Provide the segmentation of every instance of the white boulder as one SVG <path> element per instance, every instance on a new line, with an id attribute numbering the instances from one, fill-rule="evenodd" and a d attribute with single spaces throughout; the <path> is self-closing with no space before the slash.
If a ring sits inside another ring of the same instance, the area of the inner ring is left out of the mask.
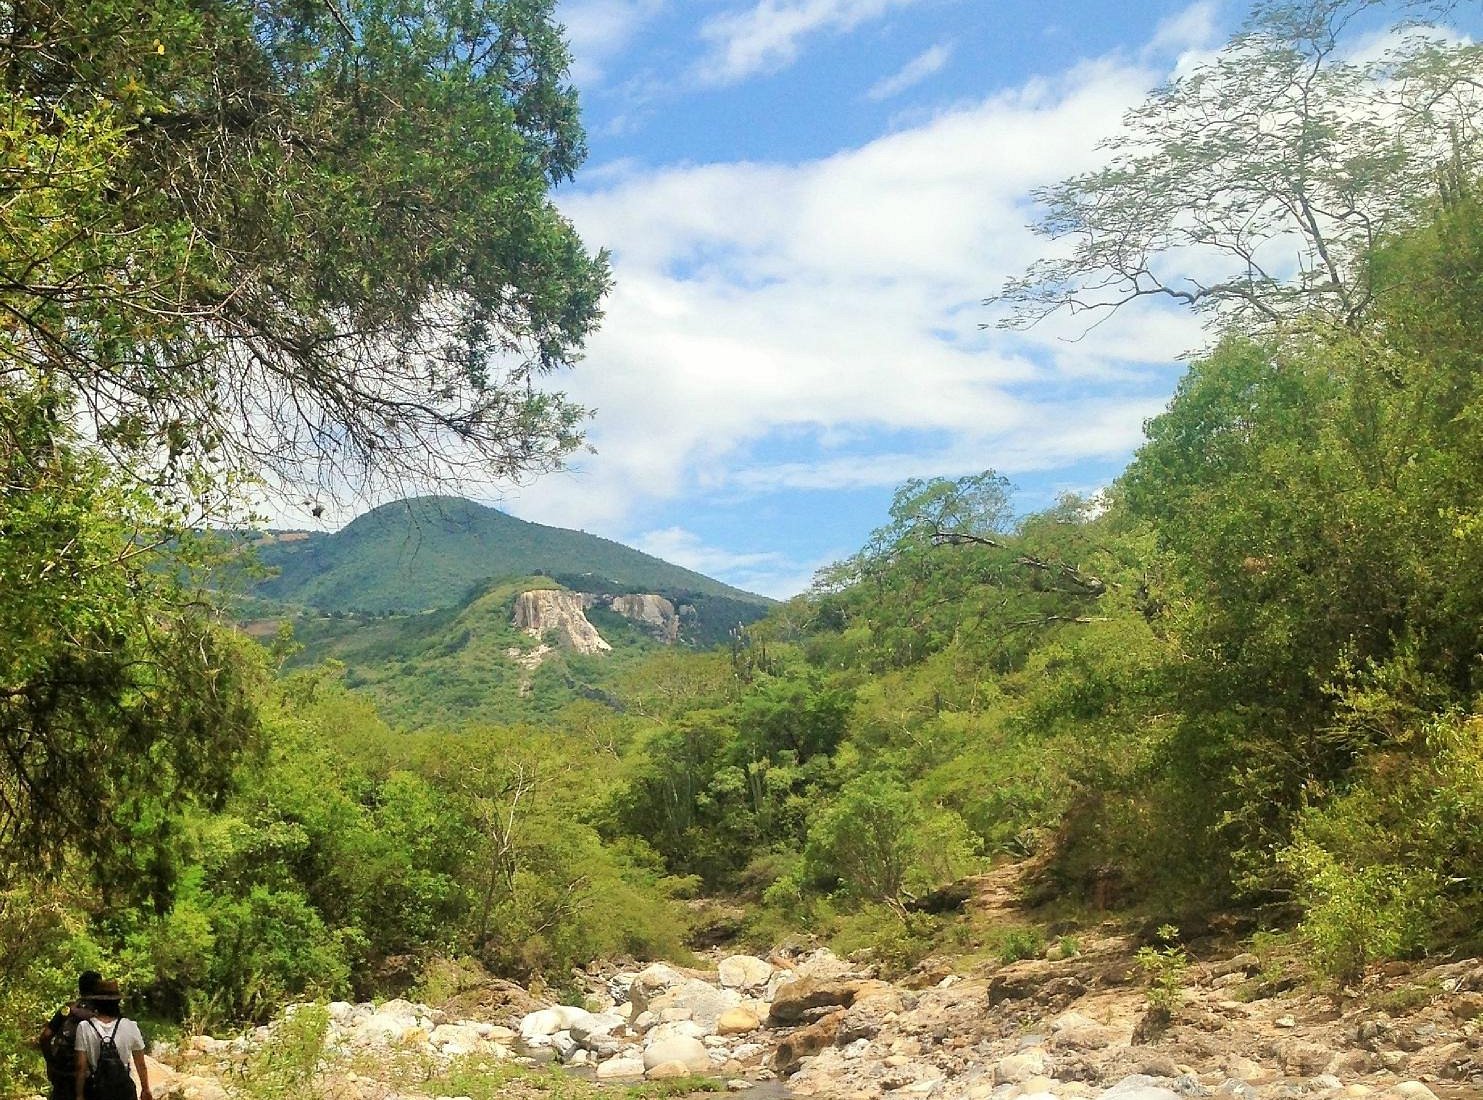
<path id="1" fill-rule="evenodd" d="M 718 969 L 720 986 L 731 989 L 750 990 L 765 987 L 775 970 L 772 964 L 762 959 L 747 955 L 734 955 L 722 960 Z"/>

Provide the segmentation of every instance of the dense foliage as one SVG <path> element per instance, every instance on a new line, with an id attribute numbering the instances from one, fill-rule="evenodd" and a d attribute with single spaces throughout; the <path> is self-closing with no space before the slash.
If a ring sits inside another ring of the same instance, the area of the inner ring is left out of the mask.
<path id="1" fill-rule="evenodd" d="M 550 466 L 577 443 L 581 411 L 532 384 L 543 374 L 575 361 L 608 281 L 604 258 L 590 256 L 548 195 L 585 156 L 574 91 L 564 84 L 567 55 L 548 0 L 267 2 L 166 0 L 143 7 L 114 0 L 27 0 L 0 8 L 5 77 L 0 92 L 3 173 L 0 371 L 42 371 L 86 406 L 90 427 L 127 469 L 190 495 L 182 474 L 194 462 L 275 474 L 322 487 L 460 468 L 507 473 Z"/>
<path id="2" fill-rule="evenodd" d="M 816 586 L 708 653 L 633 644 L 604 667 L 565 656 L 522 684 L 509 665 L 511 584 L 481 585 L 464 604 L 424 615 L 307 627 L 305 641 L 348 662 L 293 668 L 291 638 L 263 650 L 216 622 L 195 586 L 210 543 L 179 537 L 222 482 L 203 452 L 149 445 L 170 435 L 168 401 L 137 422 L 98 416 L 90 426 L 171 466 L 154 482 L 90 445 L 76 402 L 98 398 L 79 352 L 158 358 L 181 330 L 136 331 L 143 313 L 127 300 L 88 302 L 58 347 L 17 318 L 0 330 L 0 582 L 0 1075 L 20 1080 L 23 1042 L 84 964 L 121 974 L 142 1010 L 193 1023 L 254 1020 L 304 993 L 445 991 L 449 966 L 554 982 L 595 954 L 681 954 L 689 919 L 675 900 L 703 889 L 746 901 L 745 937 L 814 932 L 904 965 L 949 931 L 930 911 L 936 889 L 1005 854 L 1028 860 L 1030 896 L 1136 909 L 1164 925 L 1238 906 L 1252 922 L 1294 929 L 1323 979 L 1346 984 L 1377 960 L 1439 949 L 1483 950 L 1483 512 L 1483 204 L 1461 140 L 1391 226 L 1345 260 L 1364 308 L 1310 307 L 1278 287 L 1274 324 L 1226 332 L 1196 360 L 1124 475 L 1103 493 L 1022 516 L 998 474 L 907 482 L 864 549 L 820 574 Z M 7 210 L 39 249 L 62 204 L 110 203 L 116 175 L 195 148 L 141 144 L 102 107 L 76 106 L 74 81 L 115 93 L 113 59 L 80 48 L 25 74 L 6 95 L 48 95 L 57 125 L 3 149 L 45 148 L 74 164 L 67 197 L 27 183 Z M 119 48 L 148 73 L 150 49 L 187 105 L 195 61 L 169 59 L 174 34 L 205 34 L 204 58 L 236 41 L 246 70 L 269 47 L 306 86 L 262 117 L 298 125 L 302 110 L 345 106 L 318 83 L 346 76 L 331 38 L 372 34 L 391 10 L 362 4 L 348 33 L 325 5 L 282 33 L 242 34 L 235 7 L 129 23 Z M 571 155 L 564 93 L 540 75 L 497 96 L 524 167 L 544 179 Z M 543 48 L 544 5 L 507 3 L 513 42 Z M 173 249 L 175 227 L 111 240 L 108 219 L 86 248 Z M 320 305 L 317 257 L 274 287 Z M 80 43 L 123 18 L 108 5 L 81 5 L 67 18 L 89 19 Z M 365 44 L 365 63 L 410 45 L 395 36 Z M 32 36 L 59 35 L 59 14 L 41 5 Z M 68 302 L 31 286 L 39 320 Z M 1349 10 L 1323 0 L 1272 12 Z M 437 19 L 415 49 L 446 41 Z M 1471 46 L 1436 61 L 1470 64 Z M 353 214 L 355 195 L 324 200 Z"/>

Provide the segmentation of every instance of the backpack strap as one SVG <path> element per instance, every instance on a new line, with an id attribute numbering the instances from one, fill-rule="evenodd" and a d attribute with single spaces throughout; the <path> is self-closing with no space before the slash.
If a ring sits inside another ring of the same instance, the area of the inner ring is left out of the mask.
<path id="1" fill-rule="evenodd" d="M 93 1019 L 88 1019 L 81 1022 L 87 1023 L 98 1038 L 100 1045 L 100 1062 L 101 1060 L 101 1051 L 107 1046 L 114 1046 L 120 1020 L 115 1020 L 114 1025 L 106 1037 Z"/>

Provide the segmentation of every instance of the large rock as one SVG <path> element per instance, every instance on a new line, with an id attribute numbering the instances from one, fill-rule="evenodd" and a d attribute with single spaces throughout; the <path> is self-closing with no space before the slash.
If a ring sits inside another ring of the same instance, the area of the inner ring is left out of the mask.
<path id="1" fill-rule="evenodd" d="M 826 981 L 840 979 L 857 975 L 854 967 L 846 961 L 840 959 L 826 948 L 820 948 L 809 955 L 793 967 L 793 977 Z"/>
<path id="2" fill-rule="evenodd" d="M 841 1010 L 829 1014 L 811 1025 L 797 1029 L 785 1038 L 778 1046 L 774 1055 L 773 1065 L 778 1072 L 787 1073 L 796 1069 L 803 1060 L 834 1044 L 837 1040 L 846 1015 L 845 1011 Z"/>
<path id="3" fill-rule="evenodd" d="M 747 1008 L 739 1006 L 727 1010 L 717 1019 L 716 1034 L 722 1036 L 740 1035 L 750 1033 L 761 1026 L 761 1021 L 757 1015 Z"/>
<path id="4" fill-rule="evenodd" d="M 415 1041 L 426 1034 L 425 1025 L 430 1022 L 418 1014 L 417 1007 L 400 1000 L 393 1000 L 386 1003 L 370 1015 L 359 1020 L 352 1033 L 353 1041 L 360 1045 L 377 1046 L 401 1044 Z"/>
<path id="5" fill-rule="evenodd" d="M 741 1004 L 741 995 L 732 989 L 719 989 L 696 979 L 685 978 L 680 983 L 649 999 L 646 1010 L 655 1015 L 662 1023 L 688 1019 L 698 1025 L 704 1034 L 715 1034 L 721 1014 Z"/>
<path id="6" fill-rule="evenodd" d="M 1386 1090 L 1382 1095 L 1383 1100 L 1437 1100 L 1436 1094 L 1425 1084 L 1414 1080 L 1399 1083 Z"/>
<path id="7" fill-rule="evenodd" d="M 678 640 L 680 623 L 674 605 L 667 598 L 654 594 L 612 596 L 610 605 L 612 610 L 626 618 L 643 626 L 661 642 L 672 645 Z"/>
<path id="8" fill-rule="evenodd" d="M 1277 1043 L 1273 1052 L 1284 1071 L 1293 1076 L 1312 1077 L 1322 1074 L 1337 1060 L 1337 1053 L 1326 1046 L 1316 1043 L 1300 1041 Z"/>
<path id="9" fill-rule="evenodd" d="M 770 1021 L 776 1024 L 786 1024 L 798 1022 L 809 1010 L 827 1007 L 849 1008 L 862 990 L 875 984 L 857 980 L 804 978 L 789 982 L 776 990 L 769 1013 Z"/>
<path id="10" fill-rule="evenodd" d="M 645 1046 L 659 1043 L 676 1036 L 685 1038 L 700 1039 L 705 1038 L 706 1034 L 700 1026 L 693 1021 L 687 1020 L 681 1020 L 658 1024 L 645 1035 Z"/>
<path id="11" fill-rule="evenodd" d="M 602 1029 L 597 1017 L 583 1009 L 572 1006 L 559 1005 L 526 1014 L 520 1021 L 520 1037 L 527 1042 L 537 1041 L 563 1031 L 569 1031 L 576 1027 Z"/>
<path id="12" fill-rule="evenodd" d="M 1009 1084 L 1020 1084 L 1033 1078 L 1046 1077 L 1049 1072 L 1049 1064 L 1044 1051 L 1034 1048 L 1006 1056 L 1000 1059 L 995 1065 L 992 1072 L 993 1080 L 996 1085 Z"/>
<path id="13" fill-rule="evenodd" d="M 1246 978 L 1259 972 L 1262 965 L 1260 958 L 1250 953 L 1242 953 L 1228 959 L 1214 962 L 1204 968 L 1212 979 L 1217 979 L 1238 974 Z"/>
<path id="14" fill-rule="evenodd" d="M 484 1047 L 484 1038 L 477 1027 L 471 1024 L 442 1024 L 434 1028 L 429 1036 L 429 1043 L 443 1054 L 450 1056 L 459 1056 L 475 1053 Z"/>
<path id="15" fill-rule="evenodd" d="M 734 955 L 722 960 L 718 969 L 720 983 L 723 987 L 742 990 L 752 990 L 765 987 L 775 971 L 773 965 L 765 960 L 746 955 Z"/>
<path id="16" fill-rule="evenodd" d="M 626 1027 L 627 1021 L 622 1015 L 615 1013 L 600 1013 L 596 1014 L 584 1013 L 582 1017 L 569 1020 L 566 1028 L 574 1040 L 588 1049 L 593 1049 L 593 1044 L 612 1036 L 615 1031 L 621 1031 Z"/>
<path id="17" fill-rule="evenodd" d="M 903 1012 L 904 1006 L 901 994 L 887 986 L 883 990 L 865 989 L 858 993 L 849 1008 L 842 1026 L 839 1041 L 844 1044 L 861 1039 L 872 1039 Z"/>
<path id="18" fill-rule="evenodd" d="M 688 979 L 676 969 L 664 963 L 653 963 L 634 976 L 627 989 L 628 999 L 635 1017 L 648 1011 L 651 1000 L 684 983 Z"/>
<path id="19" fill-rule="evenodd" d="M 564 590 L 541 589 L 524 592 L 517 597 L 514 610 L 514 625 L 539 639 L 553 632 L 563 644 L 576 652 L 587 655 L 611 652 L 611 647 L 586 618 L 582 595 Z"/>
<path id="20" fill-rule="evenodd" d="M 676 1060 L 660 1063 L 645 1070 L 645 1076 L 652 1080 L 668 1080 L 689 1077 L 700 1071 L 694 1070 L 686 1062 Z"/>
<path id="21" fill-rule="evenodd" d="M 692 1073 L 705 1073 L 711 1069 L 710 1057 L 703 1043 L 697 1038 L 671 1034 L 660 1038 L 646 1046 L 643 1056 L 643 1064 L 646 1072 L 668 1063 L 681 1063 Z"/>
<path id="22" fill-rule="evenodd" d="M 1156 1079 L 1146 1075 L 1132 1075 L 1121 1080 L 1098 1095 L 1097 1100 L 1181 1100 L 1180 1094 L 1171 1089 L 1158 1083 Z"/>

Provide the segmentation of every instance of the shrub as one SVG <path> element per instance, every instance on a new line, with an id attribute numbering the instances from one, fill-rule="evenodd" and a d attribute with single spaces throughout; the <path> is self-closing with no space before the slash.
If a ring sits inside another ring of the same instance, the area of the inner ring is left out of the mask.
<path id="1" fill-rule="evenodd" d="M 1177 942 L 1178 930 L 1169 924 L 1159 928 L 1158 937 L 1162 943 L 1161 947 L 1145 946 L 1137 952 L 1136 959 L 1147 980 L 1147 1002 L 1153 1014 L 1167 1020 L 1182 1001 L 1184 982 L 1189 966 L 1189 956 Z"/>
<path id="2" fill-rule="evenodd" d="M 326 1007 L 317 1004 L 299 1006 L 277 1023 L 271 1035 L 241 1068 L 240 1077 L 233 1083 L 232 1092 L 242 1100 L 316 1100 L 319 1094 L 315 1080 L 320 1068 L 329 1018 Z"/>
<path id="3" fill-rule="evenodd" d="M 1319 974 L 1342 984 L 1356 980 L 1373 961 L 1414 956 L 1434 943 L 1476 940 L 1483 908 L 1483 719 L 1453 715 L 1440 718 L 1401 738 L 1406 747 L 1374 751 L 1361 762 L 1349 787 L 1332 798 L 1315 802 L 1300 815 L 1292 842 L 1278 858 L 1306 912 L 1299 928 Z"/>
<path id="4" fill-rule="evenodd" d="M 1016 961 L 1039 957 L 1044 948 L 1044 940 L 1039 930 L 1028 927 L 1012 927 L 1000 930 L 991 942 L 995 956 L 1001 964 L 1006 965 Z"/>

